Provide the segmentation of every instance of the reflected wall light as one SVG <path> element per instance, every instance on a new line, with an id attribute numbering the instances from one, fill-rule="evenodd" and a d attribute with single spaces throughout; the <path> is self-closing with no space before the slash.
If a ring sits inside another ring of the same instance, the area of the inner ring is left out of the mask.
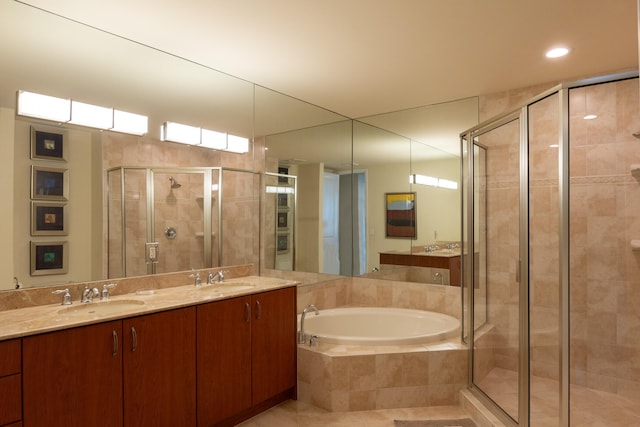
<path id="1" fill-rule="evenodd" d="M 213 131 L 205 129 L 201 129 L 201 145 L 204 147 L 221 150 L 227 149 L 227 134 L 222 132 Z"/>
<path id="2" fill-rule="evenodd" d="M 412 184 L 417 184 L 448 189 L 458 189 L 458 183 L 454 181 L 444 179 L 435 177 L 421 175 L 419 174 L 411 174 L 408 181 Z"/>
<path id="3" fill-rule="evenodd" d="M 293 187 L 275 186 L 266 186 L 266 193 L 285 194 L 295 194 L 295 190 Z"/>
<path id="4" fill-rule="evenodd" d="M 203 128 L 191 126 L 173 122 L 165 122 L 161 128 L 161 140 L 191 145 L 197 145 L 208 148 L 230 152 L 239 153 L 247 153 L 249 150 L 249 139 L 221 132 L 209 130 Z"/>
<path id="5" fill-rule="evenodd" d="M 68 123 L 105 130 L 109 130 L 137 135 L 145 135 L 148 131 L 148 120 L 146 116 L 115 110 L 113 108 L 103 107 L 71 100 L 19 90 L 17 94 L 17 115 L 42 119 L 63 123 Z"/>
<path id="6" fill-rule="evenodd" d="M 227 141 L 227 147 L 226 151 L 237 153 L 247 153 L 249 150 L 249 143 L 247 138 L 237 136 L 228 134 Z"/>
<path id="7" fill-rule="evenodd" d="M 113 128 L 113 109 L 79 102 L 71 100 L 71 118 L 70 123 L 105 130 Z"/>
<path id="8" fill-rule="evenodd" d="M 26 116 L 48 120 L 59 122 L 67 122 L 71 120 L 71 100 L 54 97 L 20 90 L 17 96 L 17 115 Z"/>
<path id="9" fill-rule="evenodd" d="M 165 122 L 161 128 L 161 140 L 191 145 L 200 145 L 200 128 L 181 124 L 173 122 Z"/>
<path id="10" fill-rule="evenodd" d="M 113 117 L 113 131 L 137 135 L 145 135 L 148 131 L 148 117 L 146 116 L 122 111 L 118 110 L 114 110 Z"/>

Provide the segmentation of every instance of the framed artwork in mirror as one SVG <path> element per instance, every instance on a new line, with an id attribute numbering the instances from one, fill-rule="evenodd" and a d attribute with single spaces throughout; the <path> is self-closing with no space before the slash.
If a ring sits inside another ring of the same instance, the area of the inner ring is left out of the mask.
<path id="1" fill-rule="evenodd" d="M 287 233 L 281 233 L 283 234 L 278 234 L 277 237 L 276 246 L 277 254 L 284 254 L 289 252 L 289 234 Z"/>
<path id="2" fill-rule="evenodd" d="M 31 243 L 30 270 L 32 276 L 51 275 L 60 274 L 64 274 L 68 272 L 68 242 L 32 242 Z"/>
<path id="3" fill-rule="evenodd" d="M 38 201 L 31 201 L 31 235 L 35 236 L 44 235 L 68 235 L 66 223 L 66 204 L 62 203 Z"/>
<path id="4" fill-rule="evenodd" d="M 277 226 L 279 230 L 284 230 L 288 229 L 288 212 L 278 212 L 277 215 Z"/>
<path id="5" fill-rule="evenodd" d="M 32 125 L 31 128 L 31 158 L 36 159 L 66 161 L 65 152 L 65 140 L 66 132 L 55 128 Z"/>
<path id="6" fill-rule="evenodd" d="M 408 193 L 385 193 L 386 220 L 386 237 L 417 239 L 416 220 L 416 192 L 410 192 Z"/>
<path id="7" fill-rule="evenodd" d="M 43 167 L 32 165 L 31 188 L 31 198 L 39 200 L 52 200 L 63 201 L 68 199 L 68 170 L 66 169 Z"/>

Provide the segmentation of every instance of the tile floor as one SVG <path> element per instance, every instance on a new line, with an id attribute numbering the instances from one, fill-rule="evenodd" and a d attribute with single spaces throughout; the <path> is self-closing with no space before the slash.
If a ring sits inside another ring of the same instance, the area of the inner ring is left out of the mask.
<path id="1" fill-rule="evenodd" d="M 620 395 L 592 389 L 572 384 L 570 391 L 570 426 L 575 427 L 623 427 L 640 426 L 640 402 Z M 557 427 L 559 423 L 559 386 L 557 381 L 538 377 L 533 377 L 530 384 L 531 392 L 531 427 Z M 517 372 L 495 368 L 480 383 L 481 388 L 497 403 L 507 410 L 510 415 L 517 416 Z"/>
<path id="2" fill-rule="evenodd" d="M 459 406 L 448 406 L 364 411 L 344 412 L 329 412 L 305 403 L 294 401 L 287 401 L 275 407 L 240 424 L 241 427 L 339 427 L 393 427 L 395 419 L 409 420 L 453 418 L 460 418 L 468 416 Z"/>

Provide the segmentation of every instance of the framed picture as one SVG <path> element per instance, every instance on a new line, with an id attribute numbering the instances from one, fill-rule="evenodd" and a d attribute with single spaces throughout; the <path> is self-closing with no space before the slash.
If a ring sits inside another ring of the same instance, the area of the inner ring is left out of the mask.
<path id="1" fill-rule="evenodd" d="M 283 234 L 278 234 L 277 236 L 276 247 L 277 254 L 284 254 L 289 252 L 289 236 L 288 232 Z"/>
<path id="2" fill-rule="evenodd" d="M 64 143 L 66 132 L 54 128 L 35 126 L 31 125 L 31 159 L 38 159 L 66 161 Z"/>
<path id="3" fill-rule="evenodd" d="M 277 215 L 277 225 L 278 229 L 287 229 L 288 227 L 288 213 L 286 212 L 278 212 Z"/>
<path id="4" fill-rule="evenodd" d="M 278 167 L 278 174 L 288 175 L 289 171 L 289 168 L 287 167 Z M 288 177 L 280 176 L 278 176 L 278 182 L 281 183 L 287 184 L 290 182 L 289 181 Z"/>
<path id="5" fill-rule="evenodd" d="M 288 208 L 289 206 L 289 201 L 288 194 L 286 193 L 278 193 L 277 196 L 277 205 L 279 209 Z"/>
<path id="6" fill-rule="evenodd" d="M 35 166 L 32 165 L 31 190 L 31 198 L 41 200 L 56 200 L 60 201 L 67 200 L 68 196 L 68 177 L 67 179 L 68 170 L 64 169 Z"/>
<path id="7" fill-rule="evenodd" d="M 38 201 L 31 201 L 31 235 L 35 236 L 42 235 L 68 235 L 67 229 L 66 204 L 62 203 Z"/>
<path id="8" fill-rule="evenodd" d="M 385 193 L 386 220 L 386 237 L 417 239 L 416 226 L 416 192 L 409 193 Z"/>
<path id="9" fill-rule="evenodd" d="M 31 276 L 63 274 L 68 273 L 68 261 L 67 257 L 68 249 L 68 242 L 35 242 L 31 241 L 31 255 L 30 259 L 31 265 Z"/>

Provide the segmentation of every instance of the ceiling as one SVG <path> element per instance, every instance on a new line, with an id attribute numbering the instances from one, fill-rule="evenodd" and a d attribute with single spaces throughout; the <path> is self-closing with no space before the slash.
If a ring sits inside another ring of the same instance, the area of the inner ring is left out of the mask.
<path id="1" fill-rule="evenodd" d="M 25 0 L 23 2 L 244 79 L 353 118 L 550 82 L 554 82 L 638 68 L 638 20 L 636 0 L 538 0 L 534 1 L 516 0 L 328 0 L 308 3 L 302 0 L 246 0 L 240 1 L 198 0 Z M 562 43 L 572 49 L 569 57 L 553 60 L 544 58 L 545 49 Z"/>

